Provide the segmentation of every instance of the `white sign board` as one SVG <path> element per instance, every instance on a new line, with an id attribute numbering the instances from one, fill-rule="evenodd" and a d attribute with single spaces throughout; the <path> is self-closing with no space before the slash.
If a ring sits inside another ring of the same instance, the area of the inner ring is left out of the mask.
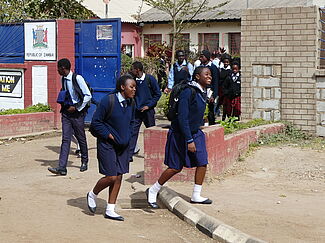
<path id="1" fill-rule="evenodd" d="M 23 77 L 22 71 L 10 70 L 0 70 L 0 97 L 6 97 L 21 98 L 22 96 L 22 75 Z"/>
<path id="2" fill-rule="evenodd" d="M 31 60 L 52 61 L 56 61 L 56 22 L 28 22 L 24 24 L 25 46 L 25 60 Z"/>

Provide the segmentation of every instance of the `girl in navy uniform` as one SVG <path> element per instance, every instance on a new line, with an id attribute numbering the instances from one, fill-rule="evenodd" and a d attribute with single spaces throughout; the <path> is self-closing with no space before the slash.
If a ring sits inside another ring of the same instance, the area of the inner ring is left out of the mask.
<path id="1" fill-rule="evenodd" d="M 221 119 L 225 120 L 227 116 L 228 117 L 237 117 L 237 120 L 240 120 L 241 110 L 241 82 L 240 67 L 239 63 L 234 62 L 232 65 L 232 71 L 225 80 L 224 83 L 224 93 L 223 114 L 223 118 Z"/>
<path id="2" fill-rule="evenodd" d="M 203 118 L 206 105 L 206 87 L 210 84 L 212 79 L 210 68 L 201 66 L 195 69 L 193 76 L 194 81 L 190 82 L 189 84 L 192 88 L 185 88 L 179 96 L 178 111 L 177 117 L 171 123 L 171 128 L 169 129 L 165 151 L 165 160 L 164 162 L 168 167 L 161 175 L 158 181 L 146 191 L 149 205 L 153 208 L 158 208 L 156 201 L 157 195 L 162 185 L 166 182 L 173 176 L 181 171 L 184 166 L 189 168 L 196 167 L 195 178 L 195 183 L 193 193 L 191 199 L 191 203 L 211 204 L 212 202 L 210 199 L 202 197 L 200 194 L 206 171 L 206 167 L 208 163 L 205 139 L 205 134 L 199 129 L 203 124 Z M 195 92 L 193 97 L 192 92 Z"/>
<path id="3" fill-rule="evenodd" d="M 122 181 L 122 175 L 129 172 L 129 158 L 130 154 L 129 143 L 131 136 L 134 119 L 134 112 L 135 108 L 131 99 L 135 96 L 136 84 L 132 76 L 128 75 L 124 75 L 118 79 L 116 89 L 117 92 L 106 96 L 102 99 L 95 112 L 91 124 L 92 133 L 97 134 L 97 157 L 99 164 L 99 172 L 105 176 L 99 180 L 93 189 L 87 195 L 87 201 L 89 210 L 93 213 L 95 213 L 96 207 L 96 199 L 98 194 L 107 187 L 109 187 L 109 192 L 108 201 L 106 209 L 105 218 L 122 221 L 124 221 L 124 218 L 115 212 L 115 205 Z M 115 96 L 113 100 L 112 99 L 111 95 Z"/>

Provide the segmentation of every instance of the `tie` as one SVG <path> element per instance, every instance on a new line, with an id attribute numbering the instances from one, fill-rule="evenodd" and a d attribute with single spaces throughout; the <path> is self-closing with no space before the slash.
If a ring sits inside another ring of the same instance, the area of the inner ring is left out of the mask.
<path id="1" fill-rule="evenodd" d="M 125 108 L 127 107 L 127 102 L 128 101 L 124 100 L 120 103 L 122 103 L 124 109 Z"/>

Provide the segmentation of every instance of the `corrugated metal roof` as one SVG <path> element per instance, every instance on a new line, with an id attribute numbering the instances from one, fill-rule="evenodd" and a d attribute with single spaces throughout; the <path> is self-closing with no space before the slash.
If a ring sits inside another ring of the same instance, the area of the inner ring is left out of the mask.
<path id="1" fill-rule="evenodd" d="M 132 16 L 135 16 L 139 10 L 140 7 L 142 3 L 142 0 L 111 0 L 109 3 L 109 10 L 108 17 L 111 18 L 121 18 L 121 21 L 124 22 L 132 23 L 136 23 L 138 21 Z M 88 9 L 92 11 L 100 18 L 105 18 L 105 3 L 101 0 L 84 0 L 84 1 L 80 3 Z M 151 7 L 147 5 L 143 4 L 141 12 L 142 13 L 150 9 Z"/>
<path id="2" fill-rule="evenodd" d="M 221 20 L 240 19 L 242 11 L 247 8 L 247 1 L 243 0 L 230 0 L 230 2 L 222 7 L 210 12 L 205 12 L 198 15 L 194 20 Z M 311 1 L 305 0 L 248 0 L 249 8 L 258 8 L 281 7 L 308 6 Z M 172 20 L 168 15 L 160 10 L 152 8 L 147 11 L 141 15 L 141 19 L 140 22 L 164 22 Z M 226 1 L 224 0 L 209 0 L 209 6 L 215 6 Z"/>

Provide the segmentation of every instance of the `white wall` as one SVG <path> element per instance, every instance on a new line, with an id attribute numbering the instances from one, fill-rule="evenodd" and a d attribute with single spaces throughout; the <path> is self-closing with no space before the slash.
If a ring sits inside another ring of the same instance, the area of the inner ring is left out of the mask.
<path id="1" fill-rule="evenodd" d="M 47 80 L 48 74 L 48 67 L 45 65 L 36 65 L 32 66 L 32 104 L 35 105 L 39 103 L 44 104 L 48 104 L 48 78 Z"/>
<path id="2" fill-rule="evenodd" d="M 227 51 L 229 51 L 228 44 L 228 33 L 240 33 L 241 29 L 240 22 L 212 22 L 210 23 L 206 23 L 198 25 L 190 29 L 186 29 L 181 33 L 190 33 L 191 47 L 191 51 L 194 51 L 198 49 L 198 33 L 219 33 L 219 47 L 225 47 Z M 171 33 L 171 25 L 167 24 L 146 24 L 143 26 L 142 39 L 142 43 L 144 43 L 143 38 L 143 34 L 162 34 L 162 41 L 169 44 L 170 40 L 169 34 Z M 142 56 L 144 56 L 144 50 L 142 45 Z"/>

